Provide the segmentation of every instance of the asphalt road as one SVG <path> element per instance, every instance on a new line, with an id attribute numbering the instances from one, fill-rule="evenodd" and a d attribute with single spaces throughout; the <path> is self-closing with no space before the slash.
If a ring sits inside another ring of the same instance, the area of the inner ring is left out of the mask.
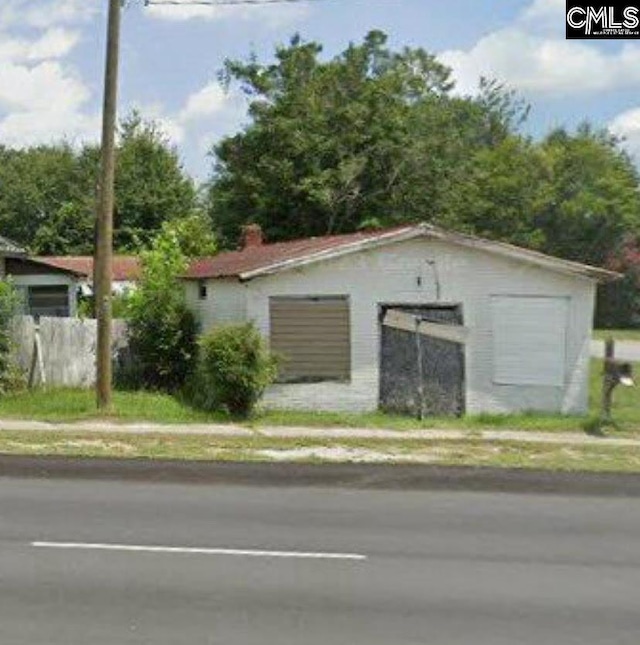
<path id="1" fill-rule="evenodd" d="M 8 645 L 90 645 L 163 644 L 277 645 L 534 644 L 637 644 L 640 640 L 640 499 L 625 499 L 445 492 L 357 491 L 310 488 L 255 488 L 79 481 L 49 481 L 2 478 L 0 482 L 0 643 Z"/>
<path id="2" fill-rule="evenodd" d="M 640 342 L 636 341 L 617 341 L 615 345 L 615 350 L 616 358 L 623 360 L 634 362 L 640 362 Z M 603 341 L 595 341 L 591 341 L 591 356 L 597 358 L 604 358 L 604 353 L 605 345 Z"/>

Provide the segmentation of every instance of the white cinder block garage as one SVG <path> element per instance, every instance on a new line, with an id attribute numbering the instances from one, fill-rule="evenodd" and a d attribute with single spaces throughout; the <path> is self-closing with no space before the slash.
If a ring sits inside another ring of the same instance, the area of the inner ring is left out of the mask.
<path id="1" fill-rule="evenodd" d="M 615 279 L 617 274 L 507 245 L 446 231 L 425 224 L 387 230 L 269 244 L 263 243 L 259 227 L 247 227 L 243 249 L 194 262 L 186 277 L 187 298 L 204 331 L 216 325 L 253 320 L 282 358 L 279 381 L 266 392 L 265 403 L 271 407 L 305 409 L 369 411 L 382 407 L 393 411 L 429 415 L 492 412 L 542 411 L 581 414 L 587 411 L 590 339 L 597 282 Z"/>

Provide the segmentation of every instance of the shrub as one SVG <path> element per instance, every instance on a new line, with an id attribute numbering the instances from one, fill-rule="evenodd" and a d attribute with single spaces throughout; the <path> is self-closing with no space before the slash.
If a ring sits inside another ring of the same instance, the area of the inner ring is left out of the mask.
<path id="1" fill-rule="evenodd" d="M 130 299 L 130 291 L 123 291 L 112 296 L 112 315 L 114 319 L 119 319 L 126 318 L 128 314 L 128 310 Z M 77 311 L 77 316 L 82 319 L 91 319 L 95 318 L 95 304 L 93 296 L 80 296 L 78 300 Z"/>
<path id="2" fill-rule="evenodd" d="M 182 387 L 194 367 L 197 354 L 197 325 L 193 315 L 186 306 L 183 286 L 179 278 L 186 268 L 187 262 L 174 235 L 166 233 L 157 237 L 151 250 L 142 253 L 142 278 L 137 289 L 129 295 L 125 313 L 129 324 L 130 350 L 133 357 L 127 373 L 118 375 L 118 385 L 169 391 L 174 391 Z"/>
<path id="3" fill-rule="evenodd" d="M 17 383 L 21 381 L 18 369 L 13 356 L 13 343 L 11 333 L 11 326 L 14 316 L 18 313 L 20 306 L 20 298 L 10 281 L 0 280 L 0 393 L 3 394 L 15 388 Z"/>
<path id="4" fill-rule="evenodd" d="M 191 397 L 194 404 L 207 410 L 225 409 L 234 416 L 245 417 L 251 414 L 267 386 L 272 383 L 276 375 L 276 360 L 268 350 L 262 337 L 252 323 L 240 325 L 232 325 L 216 328 L 203 337 L 200 342 L 200 357 L 197 372 L 191 388 Z"/>
<path id="5" fill-rule="evenodd" d="M 599 289 L 596 314 L 596 326 L 603 328 L 640 328 L 640 240 L 629 235 L 619 247 L 612 252 L 606 263 L 606 268 L 623 274 L 623 278 L 618 281 L 601 285 Z"/>

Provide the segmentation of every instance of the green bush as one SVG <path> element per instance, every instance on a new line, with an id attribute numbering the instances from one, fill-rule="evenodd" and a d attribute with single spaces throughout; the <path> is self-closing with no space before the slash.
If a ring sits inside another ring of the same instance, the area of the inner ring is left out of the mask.
<path id="1" fill-rule="evenodd" d="M 183 286 L 179 277 L 186 269 L 187 261 L 174 234 L 166 233 L 157 237 L 152 249 L 141 254 L 142 266 L 142 278 L 137 289 L 129 295 L 126 310 L 129 332 L 131 359 L 127 368 L 117 376 L 119 386 L 169 391 L 176 391 L 182 387 L 194 368 L 197 355 L 197 326 L 195 318 L 186 306 Z"/>
<path id="2" fill-rule="evenodd" d="M 14 316 L 18 313 L 20 306 L 20 298 L 10 281 L 0 280 L 0 394 L 3 394 L 16 388 L 16 384 L 21 381 L 19 371 L 15 363 L 13 355 L 13 343 L 11 333 L 11 326 Z"/>
<path id="3" fill-rule="evenodd" d="M 269 352 L 262 337 L 252 323 L 240 325 L 230 325 L 217 328 L 205 335 L 200 342 L 200 355 L 197 372 L 190 389 L 192 402 L 198 407 L 208 410 L 226 409 L 232 416 L 247 417 L 251 414 L 267 386 L 276 378 L 277 368 L 275 357 Z"/>
<path id="4" fill-rule="evenodd" d="M 112 295 L 112 317 L 115 319 L 122 319 L 127 317 L 130 300 L 130 291 L 123 292 Z M 95 305 L 93 296 L 80 296 L 78 300 L 77 311 L 78 318 L 84 319 L 88 318 L 91 319 L 95 318 Z"/>

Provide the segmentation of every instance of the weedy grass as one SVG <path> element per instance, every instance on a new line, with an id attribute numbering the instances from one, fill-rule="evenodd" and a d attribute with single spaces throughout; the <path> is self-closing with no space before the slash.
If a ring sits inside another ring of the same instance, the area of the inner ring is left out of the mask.
<path id="1" fill-rule="evenodd" d="M 640 472 L 640 447 L 621 447 L 606 445 L 581 445 L 535 444 L 519 442 L 488 442 L 474 439 L 426 441 L 394 439 L 386 440 L 349 438 L 339 440 L 270 438 L 256 435 L 247 437 L 216 437 L 208 435 L 177 435 L 105 434 L 70 432 L 29 432 L 0 432 L 0 454 L 49 455 L 92 458 L 104 457 L 160 460 L 169 459 L 228 462 L 235 461 L 267 462 L 280 460 L 314 463 L 333 461 L 383 461 L 387 463 L 424 463 L 442 465 L 528 469 L 574 472 Z"/>
<path id="2" fill-rule="evenodd" d="M 599 408 L 601 396 L 602 361 L 593 359 L 591 369 L 590 394 L 590 415 L 582 417 L 534 413 L 510 415 L 484 414 L 455 418 L 430 418 L 420 421 L 414 418 L 387 414 L 381 412 L 363 413 L 315 412 L 284 410 L 260 410 L 250 420 L 239 423 L 258 429 L 262 426 L 334 427 L 353 428 L 375 428 L 405 431 L 420 429 L 462 429 L 471 432 L 485 430 L 514 430 L 548 432 L 570 432 L 581 431 L 593 435 L 612 432 L 621 436 L 640 436 L 640 394 L 636 388 L 619 387 L 614 394 L 614 423 L 607 425 L 602 424 L 599 417 Z M 235 421 L 225 412 L 206 413 L 194 409 L 178 397 L 161 393 L 120 391 L 114 392 L 113 411 L 109 415 L 97 416 L 94 393 L 88 390 L 68 389 L 38 389 L 0 397 L 0 418 L 58 422 L 68 422 L 98 419 L 122 423 L 133 422 L 146 422 L 164 424 L 229 423 Z"/>

